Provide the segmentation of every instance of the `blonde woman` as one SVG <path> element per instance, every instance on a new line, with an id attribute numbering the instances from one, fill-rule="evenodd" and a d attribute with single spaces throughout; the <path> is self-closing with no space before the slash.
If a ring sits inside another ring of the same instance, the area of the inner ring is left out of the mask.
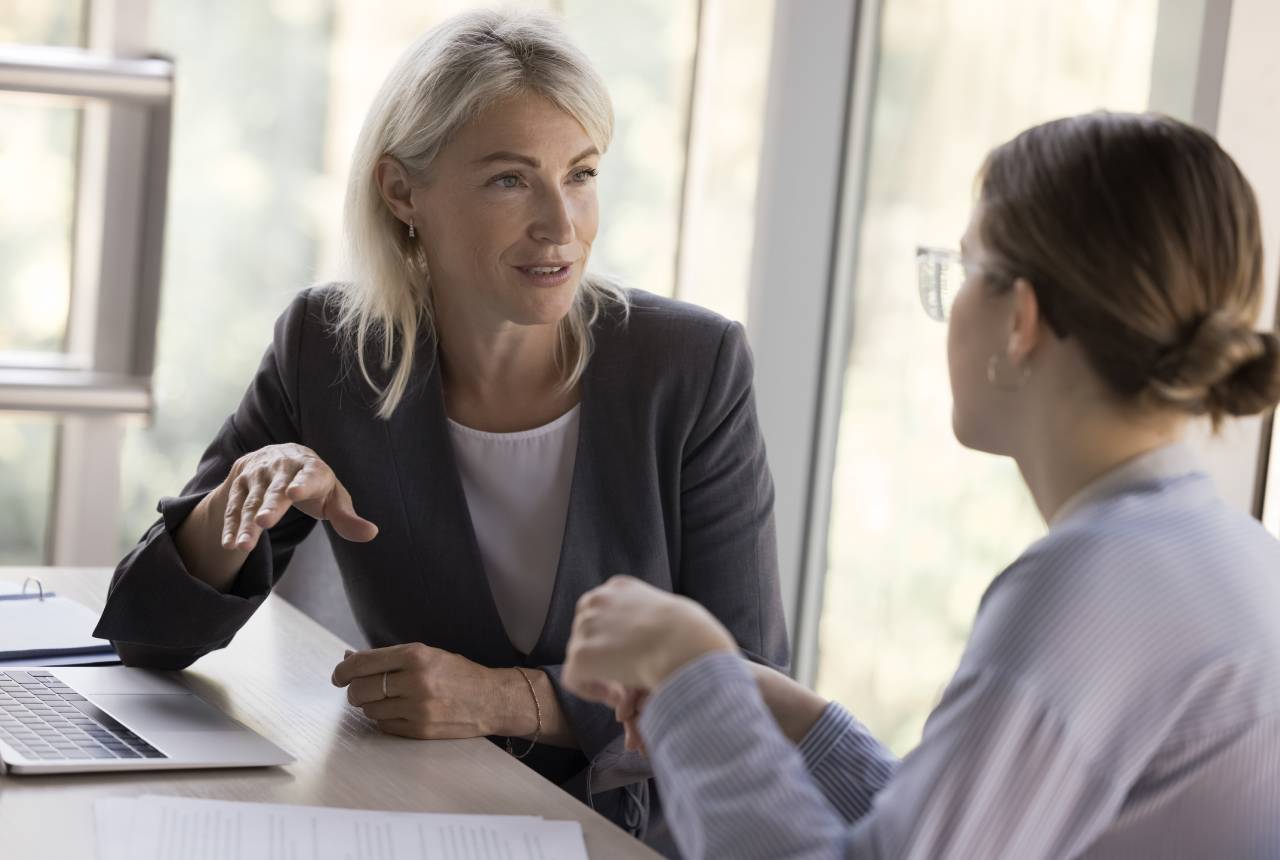
<path id="1" fill-rule="evenodd" d="M 752 395 L 752 366 L 741 326 L 694 307 L 612 285 L 587 271 L 598 224 L 596 177 L 612 133 L 612 107 L 600 78 L 553 21 L 530 14 L 463 14 L 430 31 L 398 60 L 368 113 L 352 165 L 344 213 L 353 274 L 343 283 L 305 290 L 288 307 L 246 396 L 216 436 L 180 497 L 161 500 L 161 517 L 118 567 L 99 628 L 128 664 L 180 668 L 230 641 L 283 574 L 295 546 L 323 520 L 357 619 L 374 648 L 348 655 L 332 679 L 383 731 L 414 738 L 495 737 L 535 768 L 639 832 L 647 809 L 647 782 L 608 763 L 625 762 L 611 710 L 566 693 L 559 678 L 575 602 L 612 573 L 624 572 L 704 604 L 755 658 L 780 666 L 788 661 L 772 520 L 773 492 Z"/>
<path id="2" fill-rule="evenodd" d="M 1272 408 L 1280 397 L 1280 339 L 1255 328 L 1262 299 L 1262 251 L 1257 208 L 1248 182 L 1208 134 L 1166 117 L 1103 114 L 1061 120 L 1030 129 L 994 151 L 982 171 L 980 196 L 959 254 L 922 252 L 922 296 L 931 315 L 950 318 L 948 349 L 956 437 L 968 447 L 1013 457 L 1050 531 L 989 585 L 956 674 L 927 722 L 920 746 L 900 762 L 847 712 L 779 674 L 742 662 L 732 635 L 701 607 L 622 577 L 583 598 L 564 677 L 569 688 L 613 704 L 650 751 L 675 838 L 686 858 L 1089 858 L 1093 859 L 1280 858 L 1280 545 L 1258 522 L 1224 504 L 1181 440 L 1188 415 L 1247 415 Z"/>

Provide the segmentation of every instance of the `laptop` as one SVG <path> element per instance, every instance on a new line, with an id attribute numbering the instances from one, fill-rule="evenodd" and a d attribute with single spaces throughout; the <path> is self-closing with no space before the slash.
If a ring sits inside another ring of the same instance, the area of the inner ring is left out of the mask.
<path id="1" fill-rule="evenodd" d="M 103 667 L 0 668 L 0 769 L 17 775 L 172 769 L 275 766 L 294 762 L 289 754 L 203 700 L 171 673 L 117 666 Z"/>

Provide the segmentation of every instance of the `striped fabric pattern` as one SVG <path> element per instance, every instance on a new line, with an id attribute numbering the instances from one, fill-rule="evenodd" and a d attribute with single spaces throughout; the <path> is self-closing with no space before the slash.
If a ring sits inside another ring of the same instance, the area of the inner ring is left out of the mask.
<path id="1" fill-rule="evenodd" d="M 1185 446 L 1174 445 L 1137 458 L 1095 482 L 1063 507 L 1047 534 L 995 579 L 985 594 L 958 669 L 928 721 L 919 747 L 900 762 L 839 704 L 831 704 L 797 749 L 779 733 L 740 657 L 711 654 L 684 667 L 655 693 L 640 721 L 673 831 L 685 858 L 1090 858 L 1280 858 L 1280 544 L 1250 518 L 1226 507 Z"/>

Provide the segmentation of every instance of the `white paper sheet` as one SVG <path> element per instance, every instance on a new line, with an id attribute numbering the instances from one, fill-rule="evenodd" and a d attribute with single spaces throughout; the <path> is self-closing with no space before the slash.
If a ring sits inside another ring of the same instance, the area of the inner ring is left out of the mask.
<path id="1" fill-rule="evenodd" d="M 530 817 L 399 813 L 318 807 L 246 803 L 154 796 L 111 798 L 96 802 L 98 860 L 167 860 L 176 856 L 196 860 L 588 860 L 579 822 L 551 821 Z"/>

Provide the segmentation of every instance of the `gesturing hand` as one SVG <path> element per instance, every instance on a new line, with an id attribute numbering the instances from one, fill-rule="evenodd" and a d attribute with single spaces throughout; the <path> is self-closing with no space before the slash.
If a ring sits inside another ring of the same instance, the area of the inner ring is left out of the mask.
<path id="1" fill-rule="evenodd" d="M 221 542 L 223 549 L 251 550 L 256 544 L 262 531 L 276 525 L 291 506 L 316 519 L 330 521 L 337 533 L 347 540 L 361 542 L 372 540 L 378 532 L 378 526 L 356 514 L 349 493 L 327 465 L 310 448 L 292 443 L 267 446 L 244 455 L 236 461 L 223 485 L 226 495 Z"/>
<path id="2" fill-rule="evenodd" d="M 736 652 L 736 642 L 720 622 L 696 601 L 666 592 L 633 578 L 618 576 L 584 595 L 578 603 L 562 677 L 564 685 L 578 697 L 609 704 L 621 714 L 634 712 L 637 691 L 646 692 L 655 688 L 672 673 L 695 658 L 715 650 Z"/>
<path id="3" fill-rule="evenodd" d="M 500 686 L 494 677 L 494 672 L 459 655 L 419 643 L 410 643 L 350 653 L 334 670 L 332 680 L 334 686 L 347 687 L 347 702 L 358 707 L 385 732 L 406 737 L 432 739 L 479 737 L 499 733 L 497 721 L 501 712 Z"/>

